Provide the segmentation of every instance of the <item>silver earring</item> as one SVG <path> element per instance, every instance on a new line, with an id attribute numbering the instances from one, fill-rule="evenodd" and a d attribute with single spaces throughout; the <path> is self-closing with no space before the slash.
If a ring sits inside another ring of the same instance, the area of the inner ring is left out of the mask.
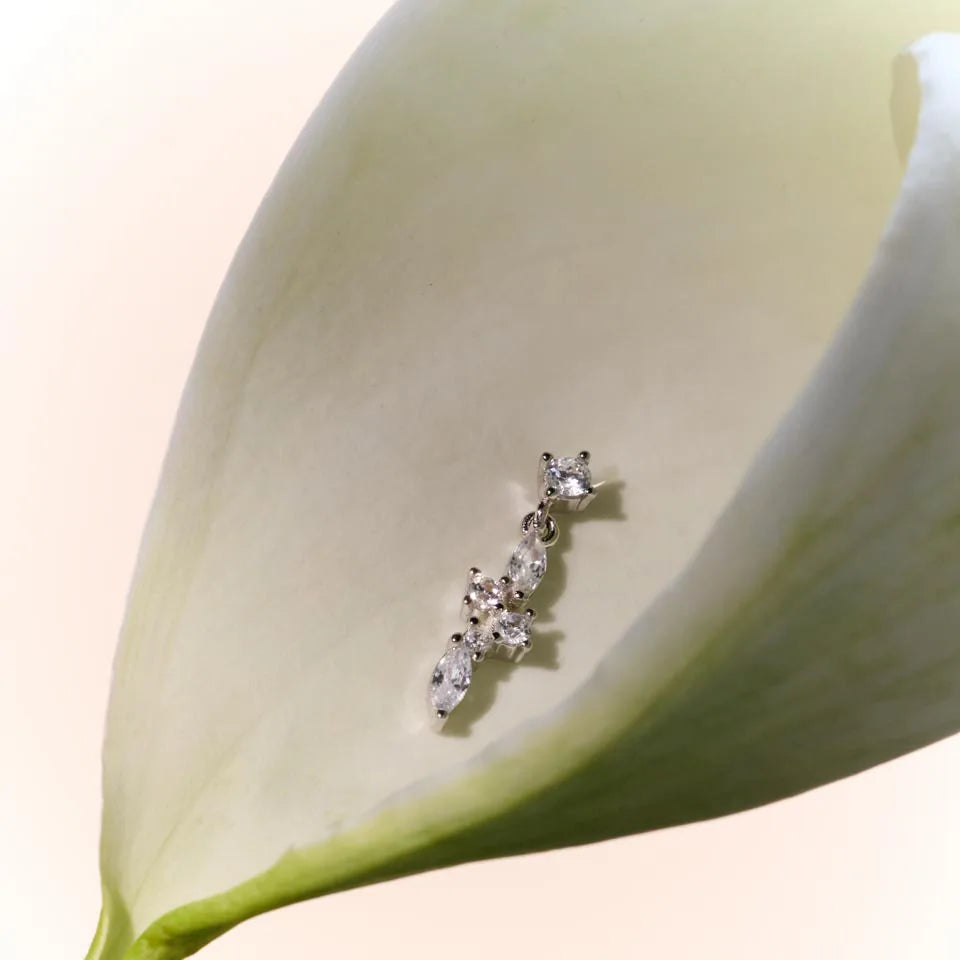
<path id="1" fill-rule="evenodd" d="M 574 510 L 583 510 L 597 495 L 589 467 L 590 453 L 583 451 L 575 457 L 555 457 L 548 452 L 541 455 L 538 472 L 538 507 L 524 517 L 521 523 L 522 539 L 508 562 L 504 575 L 498 579 L 486 576 L 476 567 L 470 569 L 461 609 L 466 623 L 462 632 L 451 634 L 446 649 L 433 671 L 428 692 L 430 708 L 435 718 L 442 721 L 461 703 L 470 685 L 475 664 L 492 654 L 501 654 L 517 663 L 532 646 L 532 626 L 537 613 L 525 603 L 541 582 L 547 567 L 547 548 L 556 542 L 560 530 L 550 510 L 560 502 Z"/>

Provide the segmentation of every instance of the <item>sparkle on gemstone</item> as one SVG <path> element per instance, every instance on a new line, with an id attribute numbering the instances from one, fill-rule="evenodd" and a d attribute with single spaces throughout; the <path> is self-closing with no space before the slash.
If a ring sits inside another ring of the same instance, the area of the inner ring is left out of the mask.
<path id="1" fill-rule="evenodd" d="M 472 579 L 468 582 L 467 595 L 470 599 L 471 606 L 479 612 L 485 613 L 495 610 L 499 604 L 504 602 L 503 586 L 497 581 L 487 577 L 478 577 Z"/>
<path id="2" fill-rule="evenodd" d="M 565 458 L 554 458 L 547 463 L 544 470 L 543 483 L 543 488 L 554 487 L 558 492 L 558 497 L 564 499 L 577 499 L 588 494 L 591 488 L 591 476 L 588 464 L 579 458 L 569 457 Z"/>
<path id="3" fill-rule="evenodd" d="M 449 649 L 437 663 L 432 677 L 429 694 L 431 704 L 435 711 L 450 712 L 461 702 L 469 687 L 472 675 L 472 661 L 470 651 L 463 645 L 458 645 Z"/>
<path id="4" fill-rule="evenodd" d="M 509 647 L 517 647 L 526 643 L 530 637 L 532 621 L 530 614 L 523 612 L 503 612 L 495 622 L 495 628 L 500 635 L 499 643 Z"/>
<path id="5" fill-rule="evenodd" d="M 463 633 L 463 641 L 466 647 L 471 653 L 483 655 L 487 653 L 493 646 L 492 632 L 488 627 L 480 626 L 472 626 Z"/>
<path id="6" fill-rule="evenodd" d="M 531 530 L 518 545 L 509 562 L 506 571 L 515 589 L 523 591 L 526 596 L 536 589 L 545 573 L 547 564 L 547 553 L 545 545 L 537 536 L 535 530 Z"/>

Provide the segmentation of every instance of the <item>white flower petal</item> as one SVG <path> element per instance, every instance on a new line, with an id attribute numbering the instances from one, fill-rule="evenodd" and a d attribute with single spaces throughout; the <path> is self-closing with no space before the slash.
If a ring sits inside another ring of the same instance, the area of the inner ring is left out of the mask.
<path id="1" fill-rule="evenodd" d="M 960 533 L 957 295 L 960 110 L 956 38 L 933 38 L 916 47 L 925 94 L 919 132 L 898 208 L 853 311 L 807 390 L 761 454 L 700 552 L 696 551 L 823 350 L 867 263 L 897 184 L 883 89 L 891 53 L 926 26 L 921 8 L 883 16 L 854 2 L 829 5 L 830 18 L 752 2 L 690 9 L 605 1 L 593 5 L 402 3 L 369 38 L 299 139 L 237 254 L 208 326 L 187 390 L 144 541 L 119 649 L 105 751 L 104 921 L 91 957 L 114 958 L 137 935 L 134 957 L 179 958 L 251 913 L 333 889 L 460 860 L 578 842 L 739 809 L 852 772 L 960 727 L 957 582 Z M 614 480 L 551 555 L 553 660 L 478 669 L 469 696 L 441 736 L 425 726 L 424 685 L 455 620 L 466 567 L 503 565 L 534 491 L 536 454 L 593 449 L 595 476 Z"/>

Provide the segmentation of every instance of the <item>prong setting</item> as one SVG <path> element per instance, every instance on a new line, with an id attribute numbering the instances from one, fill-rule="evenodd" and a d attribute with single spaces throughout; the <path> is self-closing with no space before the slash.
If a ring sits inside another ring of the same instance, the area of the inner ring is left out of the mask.
<path id="1" fill-rule="evenodd" d="M 510 559 L 506 571 L 497 578 L 486 575 L 477 567 L 470 567 L 462 603 L 462 616 L 467 624 L 462 631 L 450 635 L 445 652 L 434 668 L 428 692 L 432 715 L 438 720 L 444 721 L 467 694 L 474 666 L 495 653 L 517 662 L 533 647 L 531 632 L 538 613 L 531 607 L 522 606 L 538 586 L 547 569 L 547 548 L 557 541 L 559 527 L 551 512 L 559 505 L 574 510 L 581 510 L 596 496 L 598 485 L 591 480 L 589 451 L 583 449 L 574 457 L 557 457 L 545 451 L 538 461 L 537 507 L 524 517 L 521 525 L 523 538 Z"/>

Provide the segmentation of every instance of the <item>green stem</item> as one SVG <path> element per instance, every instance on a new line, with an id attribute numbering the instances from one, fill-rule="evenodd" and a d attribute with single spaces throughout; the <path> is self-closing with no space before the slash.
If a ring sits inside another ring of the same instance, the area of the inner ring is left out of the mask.
<path id="1" fill-rule="evenodd" d="M 120 960 L 133 942 L 133 933 L 129 917 L 122 905 L 111 892 L 103 887 L 103 903 L 96 931 L 86 956 L 85 960 Z"/>

